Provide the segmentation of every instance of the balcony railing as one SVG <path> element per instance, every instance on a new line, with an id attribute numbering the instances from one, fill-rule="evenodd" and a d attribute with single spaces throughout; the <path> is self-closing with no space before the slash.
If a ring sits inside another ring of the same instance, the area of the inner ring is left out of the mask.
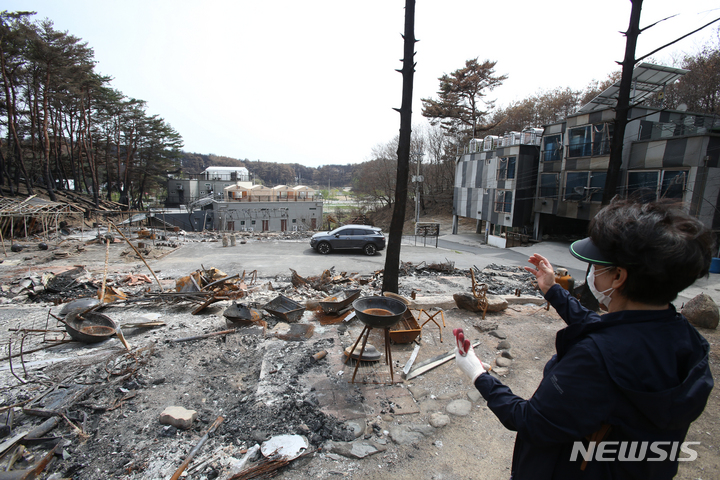
<path id="1" fill-rule="evenodd" d="M 321 198 L 313 196 L 309 197 L 286 197 L 286 198 L 269 195 L 256 195 L 254 196 L 250 196 L 234 198 L 230 197 L 226 198 L 225 201 L 232 202 L 290 202 L 321 201 Z"/>
<path id="2" fill-rule="evenodd" d="M 720 128 L 720 118 L 711 116 L 689 115 L 676 122 L 643 122 L 638 132 L 637 140 L 658 140 L 666 138 L 691 135 L 703 135 L 709 133 L 715 129 Z"/>
<path id="3" fill-rule="evenodd" d="M 604 140 L 597 142 L 589 142 L 572 144 L 567 146 L 567 157 L 570 158 L 590 156 L 601 156 L 610 154 L 610 140 Z"/>

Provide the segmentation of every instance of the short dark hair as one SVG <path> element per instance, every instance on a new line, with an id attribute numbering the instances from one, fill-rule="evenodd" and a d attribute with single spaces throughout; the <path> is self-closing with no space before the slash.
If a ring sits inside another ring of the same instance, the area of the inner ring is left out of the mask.
<path id="1" fill-rule="evenodd" d="M 634 200 L 620 199 L 612 202 L 598 213 L 589 224 L 589 234 L 594 244 L 602 251 L 609 253 L 617 265 L 627 269 L 628 276 L 621 293 L 631 300 L 661 306 L 676 299 L 679 292 L 690 286 L 697 279 L 708 275 L 714 241 L 712 232 L 697 219 L 687 214 L 680 203 L 667 201 L 644 203 Z"/>

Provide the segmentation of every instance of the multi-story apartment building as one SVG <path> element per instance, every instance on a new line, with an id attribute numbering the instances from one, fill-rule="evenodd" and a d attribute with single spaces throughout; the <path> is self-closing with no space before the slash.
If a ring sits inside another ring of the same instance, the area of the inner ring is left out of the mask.
<path id="1" fill-rule="evenodd" d="M 503 230 L 524 231 L 537 240 L 545 233 L 584 234 L 589 220 L 600 210 L 610 156 L 610 149 L 619 85 L 619 81 L 563 121 L 546 126 L 536 142 L 540 146 L 538 159 L 518 167 L 516 180 L 508 193 L 504 185 L 493 182 L 491 171 L 501 171 L 499 160 L 511 156 L 495 136 L 472 141 L 468 152 L 458 158 L 455 187 L 454 215 L 474 218 L 490 223 L 489 233 L 502 235 Z M 624 138 L 619 194 L 640 196 L 647 200 L 672 198 L 682 202 L 690 212 L 711 228 L 720 231 L 720 214 L 716 207 L 720 201 L 720 117 L 688 112 L 684 109 L 674 110 L 644 106 L 643 101 L 662 93 L 665 87 L 685 74 L 686 70 L 643 63 L 634 69 L 630 111 Z M 522 180 L 534 181 L 531 193 L 519 193 Z M 477 145 L 482 145 L 482 152 L 473 152 Z M 500 207 L 506 215 L 497 215 Z"/>

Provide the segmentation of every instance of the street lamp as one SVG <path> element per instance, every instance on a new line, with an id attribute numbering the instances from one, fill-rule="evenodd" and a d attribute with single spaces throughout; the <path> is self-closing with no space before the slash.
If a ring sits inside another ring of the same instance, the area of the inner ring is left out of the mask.
<path id="1" fill-rule="evenodd" d="M 417 224 L 419 220 L 420 196 L 420 185 L 424 179 L 420 174 L 420 166 L 422 158 L 425 152 L 419 151 L 411 154 L 417 161 L 417 166 L 416 175 L 412 177 L 412 182 L 414 182 L 416 186 L 415 197 L 415 224 Z"/>

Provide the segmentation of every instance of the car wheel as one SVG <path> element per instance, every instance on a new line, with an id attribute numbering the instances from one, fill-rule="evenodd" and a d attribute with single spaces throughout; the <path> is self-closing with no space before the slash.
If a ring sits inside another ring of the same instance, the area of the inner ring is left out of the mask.
<path id="1" fill-rule="evenodd" d="M 364 246 L 363 250 L 366 255 L 371 256 L 375 255 L 375 254 L 377 250 L 375 245 L 371 243 L 369 243 Z"/>
<path id="2" fill-rule="evenodd" d="M 330 244 L 326 242 L 321 242 L 317 247 L 317 251 L 322 254 L 328 254 L 332 251 Z"/>

